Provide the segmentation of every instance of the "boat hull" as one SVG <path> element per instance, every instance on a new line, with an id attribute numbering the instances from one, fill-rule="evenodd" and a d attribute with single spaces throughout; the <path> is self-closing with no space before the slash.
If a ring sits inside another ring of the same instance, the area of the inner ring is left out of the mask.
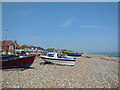
<path id="1" fill-rule="evenodd" d="M 7 55 L 9 56 L 4 55 L 6 56 L 0 56 L 0 61 L 8 60 L 12 60 L 16 58 L 19 58 L 19 56 L 9 55 L 11 56 Z"/>
<path id="2" fill-rule="evenodd" d="M 68 56 L 82 56 L 82 54 L 77 54 L 67 53 Z"/>
<path id="3" fill-rule="evenodd" d="M 18 58 L 19 59 L 6 60 L 0 61 L 0 69 L 13 68 L 20 67 L 21 68 L 25 68 L 30 67 L 33 62 L 35 58 L 35 56 L 29 56 L 31 57 Z"/>
<path id="4" fill-rule="evenodd" d="M 46 62 L 49 62 L 54 64 L 65 65 L 74 65 L 76 60 L 70 60 L 60 59 L 56 59 L 44 58 L 40 57 Z"/>

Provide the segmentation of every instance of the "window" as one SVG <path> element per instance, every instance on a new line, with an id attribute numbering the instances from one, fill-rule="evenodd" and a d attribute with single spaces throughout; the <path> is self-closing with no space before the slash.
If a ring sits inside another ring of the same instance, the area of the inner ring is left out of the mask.
<path id="1" fill-rule="evenodd" d="M 2 46 L 0 46 L 0 50 L 2 50 Z"/>
<path id="2" fill-rule="evenodd" d="M 46 56 L 53 57 L 54 57 L 54 54 L 49 54 Z"/>
<path id="3" fill-rule="evenodd" d="M 58 58 L 61 58 L 61 54 L 59 53 L 57 54 Z"/>
<path id="4" fill-rule="evenodd" d="M 13 44 L 12 46 L 11 44 L 9 47 L 9 50 L 13 50 L 14 48 Z"/>

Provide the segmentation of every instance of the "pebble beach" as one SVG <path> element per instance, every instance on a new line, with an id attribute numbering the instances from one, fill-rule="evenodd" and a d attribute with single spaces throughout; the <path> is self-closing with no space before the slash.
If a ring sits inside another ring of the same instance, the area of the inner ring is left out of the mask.
<path id="1" fill-rule="evenodd" d="M 1 80 L 2 84 L 2 88 L 118 88 L 118 83 L 119 85 L 118 78 L 118 57 L 107 56 L 103 55 L 85 54 L 83 56 L 79 57 L 78 56 L 74 66 L 67 66 L 59 65 L 44 63 L 44 61 L 38 57 L 37 56 L 34 62 L 29 69 L 23 69 L 19 68 L 15 69 L 6 69 L 0 70 L 1 72 L 2 70 L 2 76 Z"/>

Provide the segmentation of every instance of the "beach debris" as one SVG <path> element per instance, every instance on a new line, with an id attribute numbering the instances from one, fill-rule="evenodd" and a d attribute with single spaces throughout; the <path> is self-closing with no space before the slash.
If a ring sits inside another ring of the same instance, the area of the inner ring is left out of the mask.
<path id="1" fill-rule="evenodd" d="M 119 61 L 117 59 L 107 58 L 99 58 L 105 60 L 109 60 L 117 62 Z"/>
<path id="2" fill-rule="evenodd" d="M 83 56 L 86 58 L 92 58 L 89 56 Z"/>

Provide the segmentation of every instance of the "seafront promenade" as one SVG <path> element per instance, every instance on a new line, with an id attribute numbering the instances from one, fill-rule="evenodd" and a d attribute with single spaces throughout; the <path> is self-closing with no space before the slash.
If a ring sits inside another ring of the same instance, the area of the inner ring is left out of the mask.
<path id="1" fill-rule="evenodd" d="M 111 57 L 103 55 L 85 54 L 81 57 L 77 57 L 77 60 L 74 66 L 63 66 L 51 64 L 44 64 L 42 60 L 38 57 L 36 57 L 36 58 L 30 69 L 26 69 L 21 71 L 20 69 L 10 69 L 2 70 L 2 88 L 118 88 L 118 58 L 116 57 Z"/>

